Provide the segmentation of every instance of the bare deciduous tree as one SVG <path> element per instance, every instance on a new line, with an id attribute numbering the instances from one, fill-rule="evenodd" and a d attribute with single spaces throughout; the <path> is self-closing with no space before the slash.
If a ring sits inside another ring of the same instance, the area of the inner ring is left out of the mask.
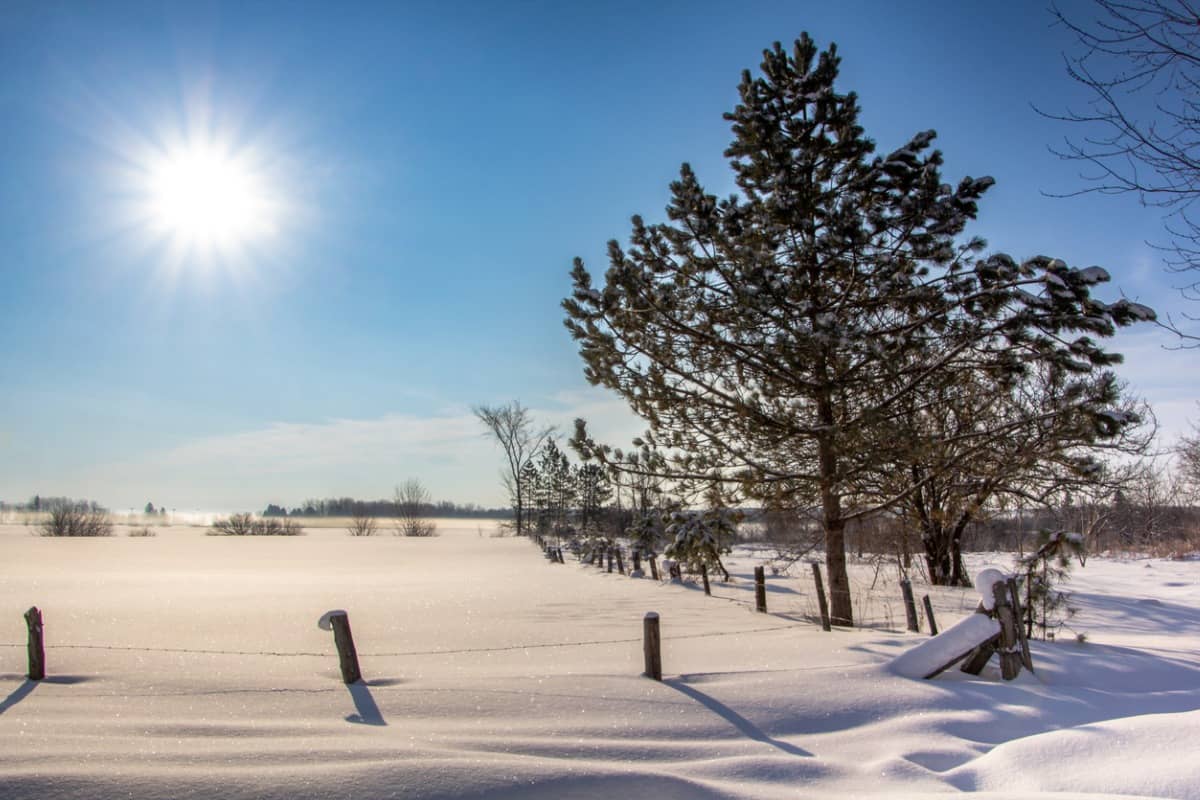
<path id="1" fill-rule="evenodd" d="M 971 524 L 1006 499 L 1046 506 L 1053 497 L 1098 484 L 1108 484 L 1108 469 L 1097 459 L 1104 454 L 1140 455 L 1147 450 L 1154 432 L 1150 410 L 1128 396 L 1111 371 L 1066 372 L 1056 367 L 1037 369 L 1036 365 L 1018 379 L 996 382 L 983 373 L 914 394 L 894 423 L 894 435 L 907 443 L 894 460 L 881 460 L 878 478 L 882 494 L 894 493 L 902 497 L 895 509 L 923 543 L 930 581 L 936 585 L 967 585 L 969 580 L 962 561 L 962 541 Z"/>
<path id="2" fill-rule="evenodd" d="M 474 409 L 474 413 L 505 453 L 506 464 L 501 473 L 503 483 L 509 494 L 514 513 L 516 534 L 522 535 L 528 532 L 524 513 L 528 503 L 526 479 L 526 468 L 532 461 L 553 431 L 552 427 L 537 427 L 528 408 L 523 407 L 518 400 L 502 406 L 479 406 Z"/>
<path id="3" fill-rule="evenodd" d="M 378 526 L 375 518 L 371 516 L 364 510 L 360 509 L 356 509 L 347 528 L 347 532 L 352 536 L 375 536 L 378 530 Z"/>
<path id="4" fill-rule="evenodd" d="M 1181 477 L 1187 485 L 1194 497 L 1200 497 L 1200 427 L 1195 427 L 1193 435 L 1181 437 L 1178 451 Z"/>
<path id="5" fill-rule="evenodd" d="M 394 497 L 397 515 L 396 534 L 411 537 L 426 537 L 436 535 L 436 525 L 426 517 L 426 510 L 430 505 L 431 495 L 418 479 L 412 478 L 396 487 Z"/>
<path id="6" fill-rule="evenodd" d="M 95 505 L 82 501 L 76 502 L 63 499 L 52 503 L 49 509 L 49 516 L 41 525 L 42 535 L 56 537 L 99 537 L 112 535 L 112 525 L 108 513 Z"/>
<path id="7" fill-rule="evenodd" d="M 213 521 L 208 535 L 241 536 L 298 536 L 303 535 L 303 527 L 293 519 L 257 518 L 248 513 L 236 513 L 227 518 L 219 518 Z"/>
<path id="8" fill-rule="evenodd" d="M 1067 56 L 1069 76 L 1091 92 L 1089 107 L 1045 115 L 1082 126 L 1083 136 L 1069 140 L 1056 152 L 1065 159 L 1082 162 L 1090 170 L 1082 175 L 1091 185 L 1075 193 L 1135 194 L 1145 206 L 1161 208 L 1170 242 L 1164 246 L 1170 271 L 1189 274 L 1181 289 L 1185 297 L 1200 301 L 1200 221 L 1192 208 L 1200 196 L 1200 11 L 1191 0 L 1092 0 L 1095 19 L 1088 19 L 1082 11 L 1067 13 L 1053 5 L 1052 14 L 1080 41 L 1080 51 Z M 1200 347 L 1200 335 L 1183 332 L 1169 319 L 1163 324 L 1181 337 L 1187 347 Z"/>

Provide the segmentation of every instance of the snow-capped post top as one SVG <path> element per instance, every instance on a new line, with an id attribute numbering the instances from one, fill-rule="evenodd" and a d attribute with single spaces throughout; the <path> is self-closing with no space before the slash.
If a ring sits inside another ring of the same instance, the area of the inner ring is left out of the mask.
<path id="1" fill-rule="evenodd" d="M 361 680 L 362 676 L 357 656 L 357 651 L 354 643 L 347 611 L 340 609 L 335 609 L 327 612 L 319 619 L 318 624 L 319 629 L 333 632 L 335 644 L 338 652 L 340 670 L 344 681 L 348 686 Z"/>
<path id="2" fill-rule="evenodd" d="M 1006 582 L 1009 576 L 997 568 L 987 567 L 980 571 L 975 578 L 975 586 L 980 595 L 983 607 L 989 611 L 993 610 L 995 605 L 994 584 Z"/>
<path id="3" fill-rule="evenodd" d="M 319 629 L 326 631 L 332 631 L 332 625 L 331 618 L 335 616 L 348 616 L 348 614 L 345 610 L 339 609 L 336 609 L 325 612 L 317 622 Z"/>

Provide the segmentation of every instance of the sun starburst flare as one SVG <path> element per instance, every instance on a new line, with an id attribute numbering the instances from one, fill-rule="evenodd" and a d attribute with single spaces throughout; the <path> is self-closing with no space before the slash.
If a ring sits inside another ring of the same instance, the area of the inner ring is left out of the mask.
<path id="1" fill-rule="evenodd" d="M 232 158 L 201 148 L 192 148 L 168 155 L 151 171 L 149 189 L 154 222 L 160 230 L 194 244 L 233 245 L 243 240 L 270 234 L 274 227 L 269 199 L 260 179 L 249 169 Z"/>
<path id="2" fill-rule="evenodd" d="M 268 181 L 248 158 L 210 143 L 191 144 L 174 147 L 157 155 L 146 164 L 144 191 L 144 216 L 154 232 L 169 239 L 173 246 L 191 251 L 230 253 L 276 233 L 278 209 Z"/>

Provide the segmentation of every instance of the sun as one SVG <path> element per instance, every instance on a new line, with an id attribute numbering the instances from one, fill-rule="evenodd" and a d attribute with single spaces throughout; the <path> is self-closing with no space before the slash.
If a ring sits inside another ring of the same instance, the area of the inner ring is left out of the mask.
<path id="1" fill-rule="evenodd" d="M 275 233 L 277 206 L 266 178 L 249 158 L 211 143 L 200 142 L 176 146 L 160 153 L 148 164 L 144 174 L 145 217 L 152 228 L 172 240 L 173 244 L 188 250 L 229 252 L 244 248 Z"/>

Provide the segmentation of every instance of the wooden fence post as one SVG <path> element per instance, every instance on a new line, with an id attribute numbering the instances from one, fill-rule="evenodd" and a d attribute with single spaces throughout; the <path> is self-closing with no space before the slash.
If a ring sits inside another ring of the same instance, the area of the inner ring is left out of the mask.
<path id="1" fill-rule="evenodd" d="M 764 567 L 758 566 L 754 568 L 755 586 L 756 610 L 763 613 L 767 613 L 767 606 Z"/>
<path id="2" fill-rule="evenodd" d="M 655 555 L 651 554 L 648 559 L 650 566 L 652 579 L 656 581 L 660 580 L 659 572 Z"/>
<path id="3" fill-rule="evenodd" d="M 339 665 L 344 683 L 351 684 L 360 681 L 362 677 L 358 662 L 357 653 L 353 639 L 347 613 L 343 609 L 326 612 L 319 621 L 318 626 L 324 630 L 332 630 L 339 658 Z"/>
<path id="4" fill-rule="evenodd" d="M 919 632 L 919 626 L 917 613 L 911 583 L 907 578 L 900 580 L 907 621 L 907 630 L 911 632 Z"/>
<path id="5" fill-rule="evenodd" d="M 42 613 L 37 607 L 31 607 L 24 615 L 28 628 L 28 679 L 33 680 L 41 680 L 45 678 L 44 632 Z"/>
<path id="6" fill-rule="evenodd" d="M 616 549 L 616 555 L 618 570 L 620 574 L 625 575 L 625 569 L 621 550 L 619 546 Z"/>
<path id="7" fill-rule="evenodd" d="M 707 565 L 701 562 L 701 574 L 705 596 L 711 596 L 711 589 L 708 574 Z"/>
<path id="8" fill-rule="evenodd" d="M 938 636 L 938 630 L 930 598 L 928 594 L 923 596 L 923 603 L 929 624 L 930 632 L 931 636 Z"/>
<path id="9" fill-rule="evenodd" d="M 998 650 L 1002 676 L 1006 680 L 1012 680 L 1019 674 L 1022 662 L 1017 631 L 1018 622 L 1009 595 L 1009 587 L 1005 581 L 997 581 L 993 586 L 993 594 L 995 601 L 995 615 L 1000 624 L 1000 636 Z"/>
<path id="10" fill-rule="evenodd" d="M 607 549 L 607 572 L 612 574 L 614 565 L 613 549 L 610 545 Z"/>
<path id="11" fill-rule="evenodd" d="M 634 548 L 631 552 L 633 563 L 633 572 L 641 572 L 641 558 L 640 549 Z"/>
<path id="12" fill-rule="evenodd" d="M 1019 644 L 1023 664 L 1030 672 L 1034 672 L 1031 653 L 1023 621 L 1022 607 L 1020 602 L 1018 589 L 1015 579 L 1011 577 L 1006 581 L 1012 600 L 1014 616 L 1016 620 L 1016 633 Z"/>
<path id="13" fill-rule="evenodd" d="M 824 588 L 820 567 L 818 563 L 814 561 L 812 564 L 823 630 L 827 632 L 831 631 L 831 626 L 828 605 Z"/>
<path id="14" fill-rule="evenodd" d="M 644 659 L 646 676 L 657 681 L 662 681 L 661 644 L 659 621 L 659 615 L 655 612 L 647 612 L 644 618 Z"/>

